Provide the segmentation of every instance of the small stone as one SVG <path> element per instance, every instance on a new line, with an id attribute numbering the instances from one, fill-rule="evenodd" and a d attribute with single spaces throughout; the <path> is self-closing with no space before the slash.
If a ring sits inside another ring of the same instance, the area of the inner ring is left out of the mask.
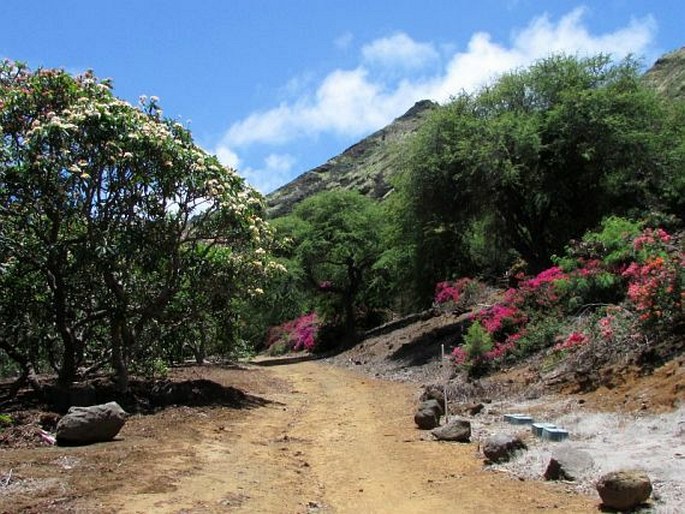
<path id="1" fill-rule="evenodd" d="M 468 413 L 472 416 L 474 416 L 478 414 L 482 411 L 484 407 L 484 403 L 478 403 L 467 407 L 467 409 Z"/>

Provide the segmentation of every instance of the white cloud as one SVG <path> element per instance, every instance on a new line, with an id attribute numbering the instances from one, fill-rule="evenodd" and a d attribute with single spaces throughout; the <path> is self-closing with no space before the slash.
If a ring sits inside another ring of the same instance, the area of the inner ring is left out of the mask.
<path id="1" fill-rule="evenodd" d="M 295 157 L 286 153 L 273 153 L 269 154 L 264 158 L 261 167 L 255 168 L 249 166 L 241 167 L 242 160 L 237 153 L 227 146 L 221 144 L 214 149 L 214 153 L 222 164 L 236 170 L 253 187 L 263 193 L 269 193 L 288 180 L 297 161 Z"/>
<path id="2" fill-rule="evenodd" d="M 406 70 L 410 71 L 420 69 L 439 60 L 439 54 L 431 43 L 419 43 L 415 41 L 406 34 L 400 32 L 388 37 L 375 40 L 362 48 L 362 57 L 365 65 Z"/>
<path id="3" fill-rule="evenodd" d="M 420 99 L 428 98 L 443 102 L 463 90 L 473 91 L 507 70 L 525 65 L 556 52 L 584 55 L 601 52 L 610 53 L 619 58 L 631 53 L 641 55 L 648 51 L 657 26 L 652 18 L 633 19 L 624 27 L 602 34 L 591 34 L 582 21 L 586 11 L 579 7 L 555 22 L 546 15 L 535 18 L 527 26 L 513 34 L 508 42 L 497 42 L 486 32 L 474 33 L 463 51 L 454 50 L 447 57 L 445 65 L 431 76 L 408 73 L 409 67 L 415 70 L 423 63 L 438 62 L 439 53 L 432 44 L 415 42 L 408 34 L 399 33 L 374 41 L 363 47 L 360 63 L 355 69 L 334 69 L 318 84 L 290 102 L 285 102 L 266 111 L 254 113 L 230 126 L 221 142 L 222 146 L 237 148 L 251 144 L 280 144 L 325 133 L 337 134 L 349 137 L 362 135 L 385 125 Z M 401 79 L 390 81 L 379 65 L 395 66 L 404 65 L 407 72 Z"/>
<path id="4" fill-rule="evenodd" d="M 295 158 L 288 154 L 269 154 L 265 159 L 266 170 L 277 173 L 289 172 L 292 168 L 295 162 Z"/>
<path id="5" fill-rule="evenodd" d="M 229 148 L 225 146 L 220 146 L 214 151 L 219 161 L 225 166 L 227 166 L 233 169 L 238 169 L 241 161 L 238 155 L 234 151 Z"/>
<path id="6" fill-rule="evenodd" d="M 240 175 L 245 178 L 250 185 L 264 194 L 271 192 L 281 185 L 287 182 L 291 177 L 293 168 L 296 163 L 296 159 L 292 155 L 286 154 L 278 154 L 274 153 L 266 156 L 261 167 L 257 168 L 247 167 L 239 170 Z"/>

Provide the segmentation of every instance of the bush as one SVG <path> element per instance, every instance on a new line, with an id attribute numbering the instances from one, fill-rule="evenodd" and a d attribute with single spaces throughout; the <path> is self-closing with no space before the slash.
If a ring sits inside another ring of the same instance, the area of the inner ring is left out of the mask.
<path id="1" fill-rule="evenodd" d="M 317 340 L 320 324 L 319 318 L 315 312 L 300 316 L 293 320 L 284 323 L 276 327 L 272 327 L 267 334 L 267 353 L 274 355 L 273 352 L 286 353 L 289 351 L 299 351 L 304 350 L 313 351 L 317 345 Z"/>
<path id="2" fill-rule="evenodd" d="M 517 343 L 516 353 L 520 357 L 526 356 L 553 345 L 562 331 L 564 325 L 562 319 L 556 316 L 540 316 L 533 322 L 528 325 L 525 332 L 520 338 Z"/>
<path id="3" fill-rule="evenodd" d="M 467 309 L 472 306 L 477 297 L 485 290 L 485 285 L 480 281 L 466 277 L 453 281 L 444 281 L 436 284 L 434 298 L 434 305 L 444 310 L 449 310 L 462 311 Z"/>

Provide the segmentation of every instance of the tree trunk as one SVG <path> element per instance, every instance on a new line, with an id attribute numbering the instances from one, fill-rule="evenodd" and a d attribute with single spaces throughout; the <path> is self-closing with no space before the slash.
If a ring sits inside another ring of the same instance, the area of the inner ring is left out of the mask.
<path id="1" fill-rule="evenodd" d="M 53 305 L 54 309 L 55 323 L 63 345 L 62 358 L 59 366 L 58 381 L 61 386 L 69 386 L 76 378 L 76 343 L 75 338 L 68 321 L 67 308 L 66 288 L 63 278 L 59 272 L 48 271 L 48 277 L 53 296 Z"/>
<path id="2" fill-rule="evenodd" d="M 128 392 L 129 379 L 129 375 L 124 352 L 123 322 L 116 317 L 112 322 L 112 366 L 115 373 L 115 381 L 119 392 L 124 393 Z"/>

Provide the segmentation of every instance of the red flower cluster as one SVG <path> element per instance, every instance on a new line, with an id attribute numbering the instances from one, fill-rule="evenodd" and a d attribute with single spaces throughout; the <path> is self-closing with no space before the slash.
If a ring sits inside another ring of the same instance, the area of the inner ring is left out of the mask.
<path id="1" fill-rule="evenodd" d="M 608 314 L 597 321 L 601 337 L 606 341 L 611 341 L 614 337 L 614 321 L 615 319 L 613 315 Z"/>
<path id="2" fill-rule="evenodd" d="M 544 285 L 553 283 L 558 280 L 562 280 L 568 278 L 568 275 L 558 266 L 554 266 L 541 272 L 535 277 L 524 281 L 519 285 L 519 289 L 533 291 L 537 290 Z"/>
<path id="3" fill-rule="evenodd" d="M 640 235 L 633 240 L 633 247 L 637 252 L 647 246 L 651 246 L 659 243 L 668 244 L 671 240 L 671 236 L 664 230 L 660 228 L 655 229 L 647 228 Z"/>
<path id="4" fill-rule="evenodd" d="M 563 342 L 559 343 L 553 347 L 553 351 L 557 351 L 572 350 L 584 345 L 588 342 L 588 338 L 582 333 L 576 332 L 572 332 Z"/>
<path id="5" fill-rule="evenodd" d="M 673 315 L 682 315 L 682 294 L 680 281 L 682 277 L 683 269 L 681 261 L 682 255 L 677 259 L 658 256 L 649 258 L 642 264 L 634 262 L 621 274 L 629 280 L 627 296 L 640 314 L 640 319 L 644 321 L 657 321 L 668 314 Z"/>

